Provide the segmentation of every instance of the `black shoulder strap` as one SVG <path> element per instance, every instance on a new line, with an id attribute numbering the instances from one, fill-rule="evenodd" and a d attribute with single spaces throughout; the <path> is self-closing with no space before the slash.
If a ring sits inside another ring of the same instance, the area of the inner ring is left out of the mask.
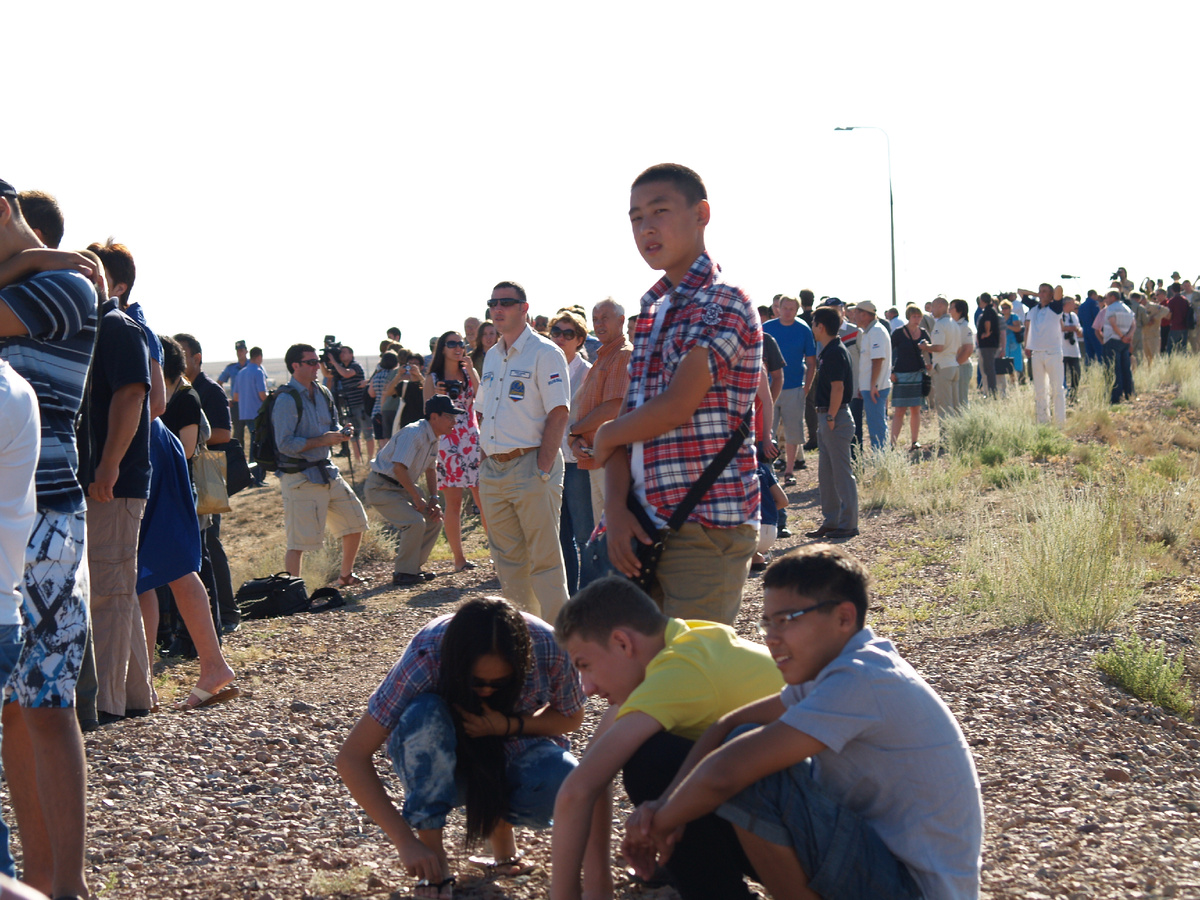
<path id="1" fill-rule="evenodd" d="M 754 408 L 753 400 L 749 407 L 721 450 L 708 465 L 700 477 L 693 485 L 672 514 L 667 524 L 671 530 L 678 531 L 686 521 L 688 516 L 719 476 L 733 459 L 749 435 Z"/>

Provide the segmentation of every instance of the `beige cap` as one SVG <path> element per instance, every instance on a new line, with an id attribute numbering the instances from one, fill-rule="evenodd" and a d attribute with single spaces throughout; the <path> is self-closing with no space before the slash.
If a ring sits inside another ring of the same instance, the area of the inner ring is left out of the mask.
<path id="1" fill-rule="evenodd" d="M 873 315 L 877 315 L 877 309 L 874 303 L 868 300 L 866 301 L 862 301 L 855 305 L 853 308 L 858 311 L 868 312 Z"/>

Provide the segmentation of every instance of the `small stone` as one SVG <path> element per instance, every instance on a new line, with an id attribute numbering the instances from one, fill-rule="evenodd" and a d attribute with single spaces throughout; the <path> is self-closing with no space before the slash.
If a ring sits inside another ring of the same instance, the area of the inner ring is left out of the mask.
<path id="1" fill-rule="evenodd" d="M 1123 783 L 1131 782 L 1131 777 L 1126 770 L 1118 768 L 1106 768 L 1103 772 L 1103 776 L 1106 780 L 1114 782 Z"/>

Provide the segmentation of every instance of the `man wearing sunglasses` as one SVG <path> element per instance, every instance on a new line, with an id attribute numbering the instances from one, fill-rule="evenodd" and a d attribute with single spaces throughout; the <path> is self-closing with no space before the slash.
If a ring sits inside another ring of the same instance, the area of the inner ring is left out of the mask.
<path id="1" fill-rule="evenodd" d="M 278 471 L 284 505 L 287 548 L 284 566 L 291 575 L 299 577 L 303 552 L 323 547 L 326 522 L 342 541 L 342 561 L 338 586 L 350 587 L 364 583 L 352 570 L 367 522 L 363 506 L 330 459 L 330 449 L 354 434 L 352 426 L 341 429 L 331 393 L 317 382 L 319 359 L 314 346 L 295 343 L 285 353 L 285 363 L 293 378 L 280 391 L 300 398 L 298 403 L 291 397 L 279 397 L 273 406 L 271 416 L 279 464 Z"/>
<path id="2" fill-rule="evenodd" d="M 490 547 L 505 597 L 519 607 L 551 621 L 568 598 L 567 585 L 559 534 L 564 465 L 560 448 L 568 419 L 571 392 L 566 357 L 555 344 L 527 326 L 528 304 L 524 288 L 516 282 L 504 281 L 495 286 L 487 304 L 499 338 L 485 356 L 476 408 L 479 413 L 480 447 L 485 456 L 480 468 L 480 490 Z"/>

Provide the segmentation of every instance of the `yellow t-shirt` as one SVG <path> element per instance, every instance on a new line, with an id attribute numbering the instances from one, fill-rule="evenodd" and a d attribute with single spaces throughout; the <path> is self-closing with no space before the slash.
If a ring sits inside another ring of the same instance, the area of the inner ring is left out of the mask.
<path id="1" fill-rule="evenodd" d="M 722 715 L 769 695 L 778 694 L 784 685 L 782 676 L 765 647 L 742 639 L 728 626 L 706 621 L 671 618 L 665 630 L 665 647 L 648 663 L 644 681 L 631 693 L 618 714 L 618 718 L 634 711 L 643 712 L 658 721 L 667 732 L 695 741 Z"/>

